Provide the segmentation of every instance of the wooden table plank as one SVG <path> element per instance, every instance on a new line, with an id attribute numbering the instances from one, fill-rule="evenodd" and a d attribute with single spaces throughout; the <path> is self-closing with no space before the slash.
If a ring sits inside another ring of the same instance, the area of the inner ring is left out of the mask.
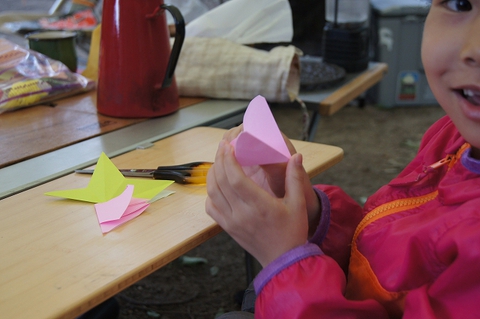
<path id="1" fill-rule="evenodd" d="M 175 194 L 154 203 L 140 216 L 107 234 L 102 235 L 92 204 L 60 199 L 43 195 L 46 191 L 84 187 L 88 184 L 89 176 L 71 174 L 0 201 L 0 313 L 6 318 L 73 318 L 83 313 L 222 231 L 205 212 L 204 205 L 206 190 L 204 185 L 173 185 L 169 187 Z M 111 159 L 118 168 L 151 167 L 194 161 L 213 161 L 217 146 L 224 133 L 222 129 L 198 127 L 156 142 L 152 148 L 135 150 Z M 311 177 L 340 161 L 343 155 L 342 149 L 336 147 L 293 140 L 298 152 L 304 154 L 304 166 Z"/>
<path id="2" fill-rule="evenodd" d="M 54 106 L 40 105 L 0 114 L 0 160 L 0 168 L 82 141 L 112 131 L 147 120 L 146 118 L 138 119 L 115 118 L 98 114 L 96 108 L 96 90 L 57 101 L 52 102 Z M 180 108 L 189 106 L 207 100 L 204 98 L 180 98 Z"/>
<path id="3" fill-rule="evenodd" d="M 366 91 L 381 80 L 389 69 L 386 63 L 376 63 L 371 67 L 366 70 L 344 85 L 343 85 L 323 100 L 319 102 L 319 113 L 323 116 L 329 116 L 337 112 L 346 105 Z"/>
<path id="4" fill-rule="evenodd" d="M 313 111 L 309 124 L 306 138 L 310 141 L 314 140 L 318 125 L 322 116 L 330 116 L 337 112 L 353 100 L 359 97 L 383 78 L 388 69 L 388 64 L 380 62 L 370 62 L 366 70 L 356 73 L 347 73 L 346 77 L 339 82 L 334 86 L 328 88 L 310 91 L 301 91 L 298 97 L 310 107 Z"/>

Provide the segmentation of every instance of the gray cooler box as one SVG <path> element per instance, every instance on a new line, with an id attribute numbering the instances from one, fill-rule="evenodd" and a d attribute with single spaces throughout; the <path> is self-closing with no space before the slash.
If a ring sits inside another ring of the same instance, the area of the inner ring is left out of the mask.
<path id="1" fill-rule="evenodd" d="M 424 23 L 428 10 L 428 4 L 421 0 L 371 0 L 372 8 L 372 15 L 371 19 L 373 34 L 372 48 L 374 60 L 387 63 L 389 68 L 388 73 L 370 94 L 374 102 L 384 107 L 429 105 L 437 103 L 428 85 L 421 61 L 421 43 Z"/>

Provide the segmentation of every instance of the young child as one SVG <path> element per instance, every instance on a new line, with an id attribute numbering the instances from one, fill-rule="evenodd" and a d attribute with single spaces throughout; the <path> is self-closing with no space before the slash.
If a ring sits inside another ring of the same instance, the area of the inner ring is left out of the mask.
<path id="1" fill-rule="evenodd" d="M 338 188 L 325 185 L 310 186 L 299 154 L 293 155 L 286 167 L 239 167 L 229 142 L 242 128 L 229 131 L 221 142 L 213 166 L 208 175 L 206 210 L 236 241 L 259 261 L 264 268 L 253 281 L 256 294 L 255 318 L 479 318 L 478 305 L 480 295 L 480 0 L 433 0 L 425 23 L 422 50 L 422 60 L 431 89 L 447 115 L 434 124 L 424 135 L 418 154 L 400 175 L 369 198 L 363 209 Z"/>

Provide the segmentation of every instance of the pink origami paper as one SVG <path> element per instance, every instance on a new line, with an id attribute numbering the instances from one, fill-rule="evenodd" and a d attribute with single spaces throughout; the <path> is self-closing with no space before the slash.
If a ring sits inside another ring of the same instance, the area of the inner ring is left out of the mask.
<path id="1" fill-rule="evenodd" d="M 100 226 L 103 233 L 106 233 L 126 222 L 138 216 L 145 211 L 149 204 L 146 200 L 132 197 L 134 189 L 134 185 L 127 185 L 127 186 L 124 192 L 118 196 L 106 202 L 94 204 Z"/>
<path id="2" fill-rule="evenodd" d="M 291 155 L 265 98 L 259 95 L 250 102 L 244 115 L 243 124 L 243 131 L 231 143 L 235 149 L 235 155 L 240 165 L 245 166 L 261 165 L 288 162 Z"/>

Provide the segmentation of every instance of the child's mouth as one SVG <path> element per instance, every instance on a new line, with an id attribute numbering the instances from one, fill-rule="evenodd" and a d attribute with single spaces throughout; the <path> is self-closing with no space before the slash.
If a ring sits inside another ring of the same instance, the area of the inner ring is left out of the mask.
<path id="1" fill-rule="evenodd" d="M 469 89 L 464 89 L 460 91 L 462 92 L 461 93 L 464 98 L 471 103 L 478 106 L 479 104 L 480 106 L 480 92 Z"/>

